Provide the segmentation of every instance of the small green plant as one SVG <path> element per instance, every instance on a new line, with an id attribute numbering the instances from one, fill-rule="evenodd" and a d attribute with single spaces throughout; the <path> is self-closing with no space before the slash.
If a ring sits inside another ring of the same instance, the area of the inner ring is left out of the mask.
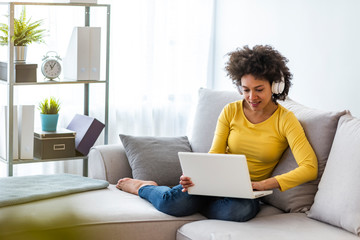
<path id="1" fill-rule="evenodd" d="M 41 114 L 58 114 L 58 113 L 60 109 L 60 105 L 59 100 L 54 97 L 50 97 L 49 99 L 47 98 L 40 102 L 38 108 L 39 109 Z"/>
<path id="2" fill-rule="evenodd" d="M 25 5 L 22 9 L 19 19 L 14 18 L 14 34 L 11 38 L 14 43 L 14 46 L 26 46 L 32 43 L 44 43 L 44 39 L 46 30 L 44 29 L 38 29 L 42 24 L 44 20 L 39 20 L 34 22 L 30 22 L 31 18 L 27 20 L 26 17 L 26 10 Z M 3 33 L 4 36 L 0 36 L 0 45 L 8 45 L 8 41 L 9 25 L 2 23 L 0 23 L 0 33 Z"/>

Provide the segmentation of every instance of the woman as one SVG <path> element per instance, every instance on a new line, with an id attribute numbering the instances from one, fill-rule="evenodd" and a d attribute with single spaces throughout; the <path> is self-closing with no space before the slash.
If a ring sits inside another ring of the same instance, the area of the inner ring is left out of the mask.
<path id="1" fill-rule="evenodd" d="M 288 94 L 292 76 L 286 64 L 288 60 L 270 46 L 256 46 L 251 49 L 247 46 L 230 53 L 226 68 L 228 75 L 243 96 L 244 100 L 231 103 L 225 106 L 219 117 L 210 153 L 244 154 L 247 158 L 253 189 L 258 190 L 268 190 L 278 188 L 283 191 L 317 178 L 317 158 L 304 133 L 303 129 L 293 113 L 277 103 L 278 99 L 283 100 Z M 211 219 L 238 221 L 246 221 L 256 216 L 259 210 L 259 200 L 189 195 L 186 190 L 194 184 L 188 176 L 181 176 L 179 185 L 172 188 L 161 186 L 157 186 L 157 182 L 136 180 L 128 178 L 120 179 L 116 187 L 122 190 L 136 194 L 152 203 L 157 209 L 165 213 L 176 216 L 184 216 L 199 212 Z M 271 177 L 272 172 L 285 150 L 289 145 L 298 164 L 297 168 L 287 173 L 273 177 Z"/>

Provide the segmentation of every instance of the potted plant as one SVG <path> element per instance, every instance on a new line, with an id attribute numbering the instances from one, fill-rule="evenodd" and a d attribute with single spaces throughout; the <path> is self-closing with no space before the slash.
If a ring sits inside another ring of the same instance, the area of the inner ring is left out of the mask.
<path id="1" fill-rule="evenodd" d="M 60 105 L 59 100 L 54 97 L 50 97 L 49 99 L 47 98 L 40 102 L 38 108 L 40 110 L 40 114 L 42 126 L 42 130 L 44 131 L 51 132 L 56 131 L 59 114 L 58 113 L 60 109 Z"/>
<path id="2" fill-rule="evenodd" d="M 11 38 L 11 40 L 14 44 L 15 52 L 15 62 L 25 62 L 26 58 L 27 46 L 33 43 L 44 43 L 45 29 L 39 29 L 43 22 L 43 20 L 33 21 L 35 22 L 30 22 L 31 18 L 27 20 L 26 17 L 26 10 L 25 5 L 22 10 L 19 18 L 14 18 L 14 34 Z M 0 31 L 5 36 L 0 36 L 0 45 L 8 45 L 8 40 L 9 28 L 8 24 L 0 23 Z"/>

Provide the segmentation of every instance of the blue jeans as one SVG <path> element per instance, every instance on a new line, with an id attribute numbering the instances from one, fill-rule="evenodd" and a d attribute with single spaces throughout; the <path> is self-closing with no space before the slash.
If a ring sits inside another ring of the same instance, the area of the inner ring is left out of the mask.
<path id="1" fill-rule="evenodd" d="M 149 201 L 155 208 L 164 213 L 178 217 L 191 215 L 199 212 L 209 219 L 213 219 L 233 221 L 242 222 L 247 221 L 255 217 L 260 208 L 258 199 L 242 199 L 238 198 L 216 197 L 207 196 L 191 195 L 186 192 L 182 192 L 182 186 L 178 185 L 172 188 L 164 186 L 156 186 L 148 185 L 140 188 L 138 192 L 140 197 Z"/>

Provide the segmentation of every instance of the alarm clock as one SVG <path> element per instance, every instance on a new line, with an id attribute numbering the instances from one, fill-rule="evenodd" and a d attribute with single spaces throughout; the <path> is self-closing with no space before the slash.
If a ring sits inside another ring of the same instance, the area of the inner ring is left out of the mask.
<path id="1" fill-rule="evenodd" d="M 58 78 L 61 73 L 62 68 L 61 65 L 60 61 L 62 60 L 58 54 L 54 51 L 50 51 L 43 57 L 42 61 L 43 61 L 41 68 L 41 71 L 42 73 L 45 77 L 46 78 L 50 80 L 55 80 L 53 79 Z"/>

